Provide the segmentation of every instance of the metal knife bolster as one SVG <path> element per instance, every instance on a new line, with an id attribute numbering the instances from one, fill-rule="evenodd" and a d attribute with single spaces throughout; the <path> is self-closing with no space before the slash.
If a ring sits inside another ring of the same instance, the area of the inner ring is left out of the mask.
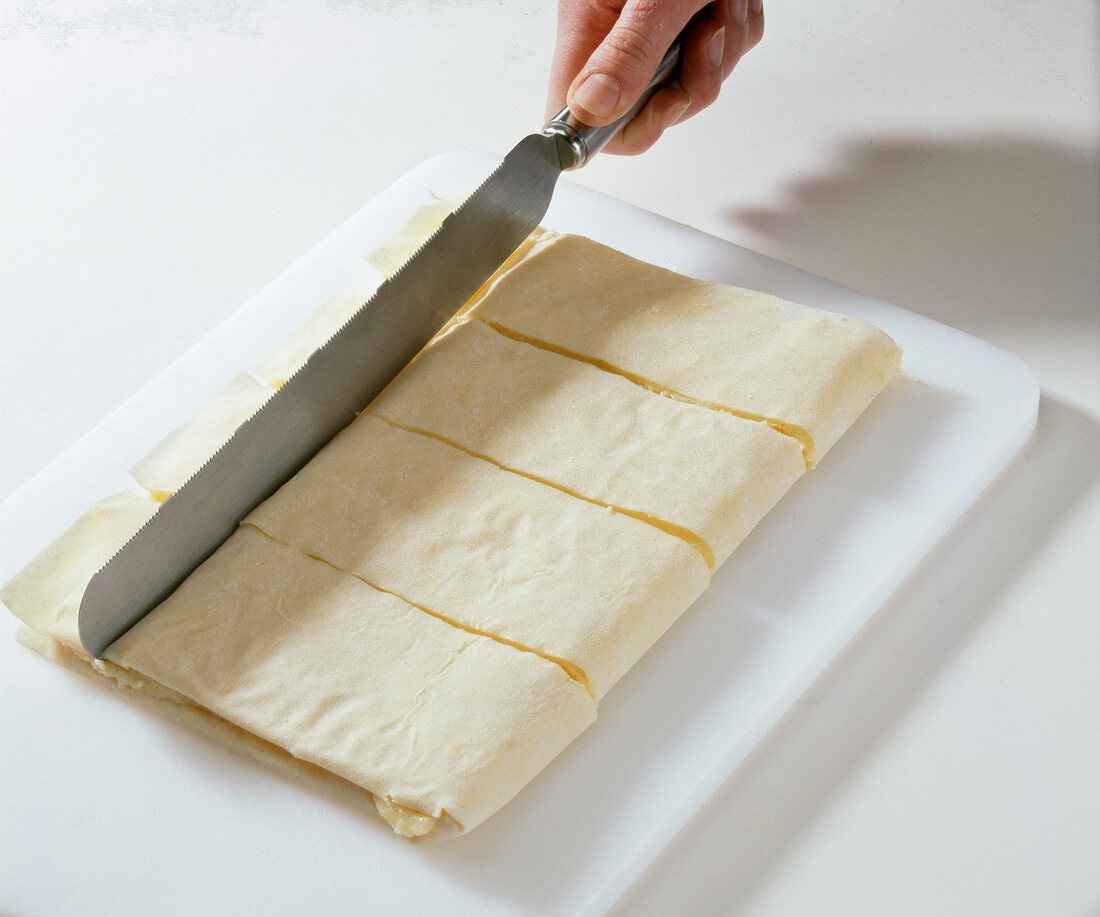
<path id="1" fill-rule="evenodd" d="M 683 54 L 685 30 L 665 54 L 654 75 L 638 100 L 624 116 L 610 124 L 599 126 L 586 125 L 575 116 L 567 105 L 554 115 L 542 128 L 543 134 L 555 134 L 565 139 L 573 158 L 572 163 L 563 162 L 563 169 L 570 170 L 581 168 L 615 136 L 648 102 L 657 91 L 672 81 L 678 71 Z"/>

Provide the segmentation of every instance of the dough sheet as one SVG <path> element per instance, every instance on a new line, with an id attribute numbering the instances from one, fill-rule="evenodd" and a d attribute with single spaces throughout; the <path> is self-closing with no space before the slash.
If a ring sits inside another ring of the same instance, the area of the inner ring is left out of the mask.
<path id="1" fill-rule="evenodd" d="M 274 349 L 252 367 L 252 371 L 274 388 L 279 388 L 305 363 L 312 353 L 337 332 L 342 326 L 373 294 L 373 290 L 358 291 L 344 291 L 329 298 L 304 322 L 290 334 Z"/>
<path id="2" fill-rule="evenodd" d="M 364 414 L 329 443 L 307 466 L 244 520 L 278 541 L 282 541 L 462 626 L 553 658 L 588 685 L 598 700 L 705 588 L 710 578 L 702 556 L 685 542 L 632 517 L 575 498 L 556 489 L 505 470 L 436 439 L 394 427 L 379 416 Z"/>
<path id="3" fill-rule="evenodd" d="M 20 641 L 56 663 L 114 688 L 170 718 L 346 804 L 375 807 L 399 834 L 434 841 L 471 829 L 503 805 L 596 718 L 596 704 L 584 687 L 547 659 L 452 626 L 321 562 L 273 541 L 252 527 L 242 527 L 171 596 L 110 648 L 105 660 L 92 660 L 80 647 L 76 624 L 80 598 L 93 573 L 146 522 L 159 504 L 150 497 L 123 491 L 96 504 L 0 590 L 0 598 L 25 624 Z"/>
<path id="4" fill-rule="evenodd" d="M 223 719 L 183 697 L 146 679 L 140 679 L 108 663 L 93 664 L 89 657 L 68 645 L 45 636 L 27 626 L 22 626 L 17 635 L 18 641 L 50 661 L 90 681 L 115 690 L 131 700 L 161 716 L 299 783 L 335 802 L 360 812 L 370 813 L 381 811 L 382 806 L 396 811 L 388 819 L 399 833 L 417 840 L 434 841 L 459 834 L 458 824 L 448 817 L 436 819 L 378 801 L 370 792 L 322 768 L 294 757 L 286 751 Z"/>
<path id="5" fill-rule="evenodd" d="M 239 373 L 209 402 L 171 433 L 130 469 L 131 477 L 161 502 L 178 490 L 232 435 L 237 428 L 256 412 L 273 392 L 273 387 L 260 382 L 246 373 Z"/>
<path id="6" fill-rule="evenodd" d="M 76 623 L 80 599 L 91 576 L 286 378 L 371 294 L 351 293 L 333 298 L 252 371 L 271 385 L 244 374 L 131 470 L 147 491 L 117 494 L 97 503 L 0 590 L 0 597 L 26 625 L 19 639 L 46 656 L 348 804 L 373 805 L 399 834 L 433 840 L 470 830 L 507 802 L 596 718 L 597 702 L 706 587 L 711 573 L 796 479 L 826 451 L 898 368 L 899 350 L 885 335 L 861 322 L 747 291 L 695 281 L 643 263 L 588 240 L 539 231 L 367 410 L 265 503 L 173 595 L 109 648 L 106 660 L 91 660 L 79 646 Z M 421 211 L 374 261 L 385 274 L 394 271 L 452 207 L 443 200 Z"/>
<path id="7" fill-rule="evenodd" d="M 595 701 L 559 667 L 538 656 L 453 627 L 398 599 L 244 526 L 161 605 L 110 647 L 106 658 L 122 668 L 134 670 L 196 702 L 226 720 L 393 803 L 438 818 L 446 812 L 467 831 L 501 808 L 595 718 Z"/>
<path id="8" fill-rule="evenodd" d="M 591 365 L 505 337 L 479 321 L 466 321 L 456 325 L 417 357 L 374 402 L 368 412 L 404 426 L 436 435 L 476 454 L 574 493 L 638 516 L 697 545 L 712 569 L 721 563 L 805 469 L 800 443 L 765 424 L 659 395 Z"/>
<path id="9" fill-rule="evenodd" d="M 155 513 L 160 504 L 150 495 L 124 491 L 101 500 L 88 509 L 64 532 L 20 570 L 0 591 L 0 600 L 23 622 L 38 633 L 74 648 L 80 647 L 77 629 L 77 613 L 85 588 L 92 577 Z"/>
<path id="10" fill-rule="evenodd" d="M 520 336 L 593 362 L 663 390 L 747 417 L 766 420 L 799 439 L 811 468 L 900 368 L 900 350 L 882 331 L 857 319 L 791 303 L 763 293 L 691 279 L 635 259 L 583 237 L 544 232 L 486 286 L 468 314 Z"/>
<path id="11" fill-rule="evenodd" d="M 368 262 L 387 278 L 395 274 L 441 225 L 446 217 L 458 207 L 467 195 L 463 193 L 449 193 L 441 195 L 433 195 L 434 200 L 418 207 L 402 226 L 381 245 L 367 256 Z"/>

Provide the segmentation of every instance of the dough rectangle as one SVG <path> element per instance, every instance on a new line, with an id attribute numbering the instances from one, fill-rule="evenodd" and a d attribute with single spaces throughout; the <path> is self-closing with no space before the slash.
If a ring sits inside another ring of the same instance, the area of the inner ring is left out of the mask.
<path id="1" fill-rule="evenodd" d="M 558 661 L 585 681 L 599 699 L 703 590 L 710 578 L 702 557 L 686 543 L 636 519 L 591 504 L 502 469 L 433 438 L 394 427 L 381 418 L 366 413 L 335 438 L 300 473 L 245 519 L 263 532 L 460 625 L 533 650 Z"/>

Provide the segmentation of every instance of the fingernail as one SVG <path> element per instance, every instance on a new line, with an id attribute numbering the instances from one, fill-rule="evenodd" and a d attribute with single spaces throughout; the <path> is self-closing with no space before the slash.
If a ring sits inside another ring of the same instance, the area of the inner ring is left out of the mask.
<path id="1" fill-rule="evenodd" d="M 608 115 L 613 111 L 619 100 L 621 93 L 621 87 L 617 80 L 607 74 L 596 72 L 588 75 L 575 90 L 572 98 L 577 104 L 591 114 L 600 117 Z"/>
<path id="2" fill-rule="evenodd" d="M 725 27 L 722 27 L 713 35 L 708 45 L 707 52 L 712 68 L 717 69 L 721 67 L 724 54 L 725 42 Z"/>
<path id="3" fill-rule="evenodd" d="M 747 22 L 749 7 L 749 0 L 731 0 L 730 9 L 731 16 L 738 24 L 743 25 Z"/>
<path id="4" fill-rule="evenodd" d="M 752 0 L 752 9 L 755 14 L 761 14 L 763 11 L 763 0 Z"/>

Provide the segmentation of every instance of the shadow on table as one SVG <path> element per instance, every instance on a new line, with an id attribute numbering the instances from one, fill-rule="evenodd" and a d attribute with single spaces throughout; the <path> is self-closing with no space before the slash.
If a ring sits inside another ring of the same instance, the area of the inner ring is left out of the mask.
<path id="1" fill-rule="evenodd" d="M 613 915 L 678 913 L 733 913 L 780 863 L 921 694 L 1030 563 L 1100 474 L 1095 464 L 1082 461 L 1082 456 L 1100 454 L 1100 424 L 1073 407 L 1044 395 L 1035 434 L 1025 448 L 819 680 L 814 690 L 825 702 L 796 706 L 658 860 L 652 870 L 629 891 Z M 898 645 L 907 647 L 903 675 L 895 652 Z M 752 824 L 758 818 L 767 830 Z"/>
<path id="2" fill-rule="evenodd" d="M 982 135 L 943 143 L 895 138 L 854 140 L 841 147 L 833 165 L 790 186 L 783 206 L 775 209 L 736 209 L 729 213 L 732 222 L 755 232 L 770 255 L 902 307 L 984 337 L 983 329 L 1038 326 L 1059 320 L 1095 317 L 1100 273 L 1097 230 L 1100 163 L 1092 153 L 1053 146 L 1028 136 Z"/>
<path id="3" fill-rule="evenodd" d="M 827 706 L 796 706 L 619 903 L 613 914 L 731 913 L 748 901 L 921 694 L 1059 528 L 1100 473 L 1085 457 L 1100 454 L 1100 423 L 1075 407 L 1044 393 L 1035 433 L 1022 451 L 818 681 L 815 693 L 827 697 Z M 1092 334 L 1097 305 L 1097 162 L 1095 156 L 1048 145 L 1031 138 L 987 135 L 944 144 L 898 139 L 853 142 L 842 149 L 838 168 L 796 183 L 783 210 L 735 210 L 729 217 L 767 241 L 767 254 L 979 336 L 1054 324 Z M 894 647 L 918 647 L 906 656 L 905 677 L 900 677 Z M 766 821 L 766 831 L 751 825 L 755 817 Z"/>

